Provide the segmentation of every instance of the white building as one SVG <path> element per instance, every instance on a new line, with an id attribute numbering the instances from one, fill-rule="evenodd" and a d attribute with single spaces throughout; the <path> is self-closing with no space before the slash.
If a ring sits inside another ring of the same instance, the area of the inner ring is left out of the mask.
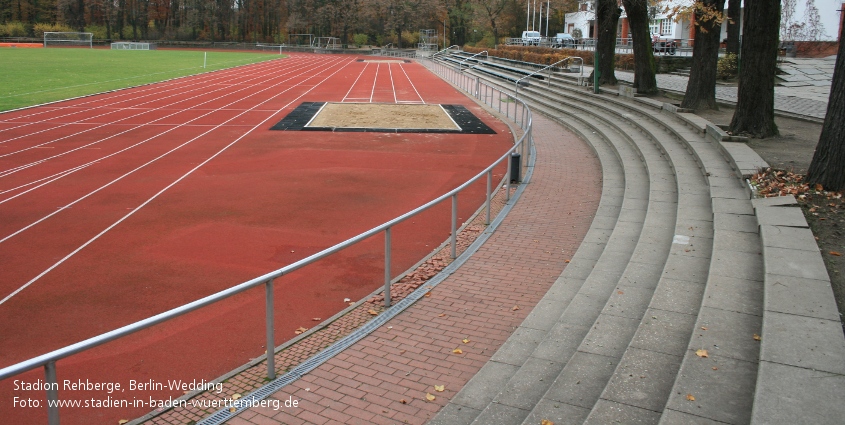
<path id="1" fill-rule="evenodd" d="M 692 0 L 664 0 L 652 9 L 653 19 L 650 25 L 650 31 L 652 35 L 656 35 L 663 39 L 672 39 L 680 41 L 684 44 L 693 38 L 695 33 L 688 19 L 677 22 L 669 16 L 671 10 L 676 6 L 683 6 L 692 4 Z M 837 40 L 842 19 L 842 11 L 845 7 L 845 3 L 840 0 L 794 0 L 795 10 L 790 21 L 799 25 L 807 21 L 806 13 L 809 3 L 813 2 L 818 10 L 822 30 L 818 38 L 822 40 Z M 594 6 L 594 0 L 580 0 L 579 5 L 579 11 L 565 14 L 565 32 L 571 34 L 577 29 L 581 30 L 582 38 L 593 38 L 593 24 L 595 15 Z M 616 36 L 624 40 L 630 37 L 629 27 L 626 14 L 623 8 Z M 727 22 L 722 25 L 722 40 L 727 37 Z M 785 39 L 790 38 L 800 40 L 801 38 L 781 36 Z"/>

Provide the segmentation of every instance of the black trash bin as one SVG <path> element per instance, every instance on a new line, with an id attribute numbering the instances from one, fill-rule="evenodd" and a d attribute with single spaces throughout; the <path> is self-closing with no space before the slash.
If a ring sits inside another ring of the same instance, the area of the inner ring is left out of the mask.
<path id="1" fill-rule="evenodd" d="M 519 183 L 521 180 L 521 155 L 516 152 L 511 153 L 510 175 L 510 179 L 511 183 Z"/>

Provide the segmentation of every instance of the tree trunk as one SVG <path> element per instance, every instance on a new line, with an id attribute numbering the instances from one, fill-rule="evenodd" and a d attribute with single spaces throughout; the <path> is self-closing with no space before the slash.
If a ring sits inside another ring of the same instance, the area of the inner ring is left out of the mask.
<path id="1" fill-rule="evenodd" d="M 707 109 L 718 110 L 715 94 L 718 55 L 720 40 L 721 24 L 712 18 L 708 19 L 704 13 L 696 12 L 695 21 L 698 26 L 695 33 L 693 52 L 693 60 L 685 96 L 681 104 L 682 108 L 697 110 L 701 108 Z M 702 0 L 702 6 L 718 12 L 723 11 L 725 0 Z"/>
<path id="2" fill-rule="evenodd" d="M 728 13 L 727 34 L 726 53 L 739 54 L 740 42 L 741 4 L 742 0 L 728 0 Z"/>
<path id="3" fill-rule="evenodd" d="M 614 85 L 618 83 L 614 73 L 615 67 L 615 52 L 618 20 L 621 15 L 621 11 L 616 0 L 599 0 L 598 4 L 597 17 L 599 25 L 599 31 L 596 50 L 598 57 L 599 85 Z"/>
<path id="4" fill-rule="evenodd" d="M 634 81 L 633 86 L 638 93 L 647 94 L 655 94 L 657 90 L 656 75 L 655 77 L 656 67 L 649 30 L 648 0 L 623 0 L 623 4 L 627 13 L 633 40 L 634 62 Z"/>
<path id="5" fill-rule="evenodd" d="M 741 48 L 739 84 L 737 105 L 729 130 L 734 134 L 744 134 L 760 138 L 771 137 L 779 134 L 774 119 L 774 78 L 775 78 L 780 21 L 780 1 L 762 0 L 745 0 L 743 42 Z"/>
<path id="6" fill-rule="evenodd" d="M 821 184 L 826 190 L 837 191 L 845 191 L 845 42 L 840 41 L 839 46 L 825 119 L 819 141 L 807 173 L 807 182 L 813 184 Z M 840 40 L 845 33 L 845 29 L 841 29 Z"/>

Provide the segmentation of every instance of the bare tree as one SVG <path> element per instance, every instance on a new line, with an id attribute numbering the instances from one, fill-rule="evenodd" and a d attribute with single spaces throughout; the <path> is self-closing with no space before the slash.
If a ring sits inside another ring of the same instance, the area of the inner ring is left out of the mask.
<path id="1" fill-rule="evenodd" d="M 681 105 L 684 108 L 695 110 L 702 108 L 718 110 L 715 94 L 717 67 L 721 30 L 721 25 L 724 20 L 723 13 L 725 0 L 697 0 L 693 6 L 696 29 L 694 41 L 692 65 L 685 95 Z"/>
<path id="2" fill-rule="evenodd" d="M 730 131 L 734 134 L 746 134 L 756 137 L 763 138 L 778 135 L 778 130 L 774 120 L 774 81 L 776 69 L 780 15 L 780 2 L 767 0 L 745 0 L 743 40 L 741 48 L 742 65 L 740 70 L 737 105 L 730 126 Z"/>
<path id="3" fill-rule="evenodd" d="M 728 13 L 727 34 L 726 53 L 739 54 L 740 46 L 740 34 L 741 8 L 742 0 L 728 0 Z"/>
<path id="4" fill-rule="evenodd" d="M 614 85 L 618 82 L 615 76 L 615 53 L 618 21 L 622 11 L 619 7 L 617 0 L 598 0 L 598 8 L 596 17 L 599 25 L 599 32 L 597 37 L 596 52 L 598 59 L 599 85 L 603 85 L 607 84 Z"/>
<path id="5" fill-rule="evenodd" d="M 633 39 L 634 61 L 634 79 L 633 86 L 639 93 L 646 94 L 653 94 L 657 92 L 656 74 L 656 67 L 650 35 L 649 29 L 648 0 L 622 0 L 623 5 L 627 14 L 631 30 L 631 35 Z"/>
<path id="6" fill-rule="evenodd" d="M 845 43 L 840 42 L 835 67 L 826 116 L 815 152 L 807 173 L 807 182 L 813 184 L 821 184 L 826 190 L 839 191 L 845 190 Z M 844 28 L 840 34 L 840 41 L 845 32 Z"/>

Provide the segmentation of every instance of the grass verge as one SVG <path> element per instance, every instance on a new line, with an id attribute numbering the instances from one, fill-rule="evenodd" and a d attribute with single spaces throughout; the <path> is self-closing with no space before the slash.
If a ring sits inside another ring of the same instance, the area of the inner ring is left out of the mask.
<path id="1" fill-rule="evenodd" d="M 127 51 L 96 49 L 62 48 L 36 49 L 4 49 L 0 50 L 0 73 L 3 77 L 3 83 L 0 87 L 0 111 L 4 111 L 49 102 L 211 71 L 276 59 L 283 57 L 277 54 L 249 52 L 210 52 L 178 50 Z"/>

